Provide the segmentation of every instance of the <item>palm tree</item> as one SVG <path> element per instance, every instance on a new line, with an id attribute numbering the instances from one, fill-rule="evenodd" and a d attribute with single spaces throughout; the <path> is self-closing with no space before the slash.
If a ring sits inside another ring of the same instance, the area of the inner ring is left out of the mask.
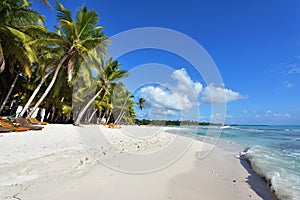
<path id="1" fill-rule="evenodd" d="M 114 102 L 116 107 L 119 107 L 119 111 L 116 120 L 115 118 L 115 123 L 118 124 L 122 119 L 126 112 L 128 112 L 128 108 L 130 104 L 130 98 L 131 98 L 135 97 L 131 94 L 131 92 L 126 89 L 123 83 L 119 83 L 117 89 L 115 89 Z M 113 113 L 117 113 L 117 108 L 116 111 Z M 117 106 L 118 105 L 120 106 Z"/>
<path id="2" fill-rule="evenodd" d="M 128 114 L 129 112 L 128 121 L 133 124 L 135 123 L 136 114 L 135 116 L 135 113 L 134 108 L 135 104 L 133 100 L 130 99 L 129 105 L 129 109 Z"/>
<path id="3" fill-rule="evenodd" d="M 121 117 L 118 123 L 122 122 L 121 121 L 122 119 L 124 123 L 126 123 L 133 124 L 135 121 L 135 113 L 134 109 L 135 103 L 132 99 L 129 99 L 128 106 L 126 107 L 126 111 L 122 113 Z"/>
<path id="4" fill-rule="evenodd" d="M 8 58 L 10 62 L 15 64 L 19 62 L 23 65 L 26 73 L 30 73 L 29 67 L 34 60 L 34 51 L 32 51 L 31 47 L 26 44 L 31 39 L 30 35 L 26 34 L 24 30 L 27 26 L 31 26 L 37 28 L 36 24 L 42 25 L 44 19 L 42 15 L 37 12 L 30 9 L 31 4 L 25 0 L 3 0 L 0 4 L 0 67 L 0 73 L 4 71 L 6 60 Z"/>
<path id="5" fill-rule="evenodd" d="M 108 92 L 107 92 L 101 103 L 101 104 L 103 107 L 102 112 L 103 112 L 100 122 L 106 121 L 105 122 L 106 125 L 108 123 L 110 114 L 113 108 L 113 105 L 111 101 L 111 97 Z"/>
<path id="6" fill-rule="evenodd" d="M 35 52 L 32 48 L 28 43 L 32 38 L 31 35 L 26 32 L 27 28 L 31 26 L 31 29 L 41 29 L 41 27 L 36 25 L 38 24 L 42 25 L 44 18 L 38 13 L 30 9 L 31 4 L 25 0 L 17 0 L 13 1 L 7 0 L 3 0 L 0 4 L 0 73 L 2 73 L 6 66 L 10 66 L 11 73 L 15 75 L 14 81 L 12 83 L 10 89 L 7 94 L 0 108 L 0 112 L 2 111 L 7 101 L 10 96 L 17 81 L 21 71 L 24 71 L 26 75 L 30 76 L 31 74 L 30 67 L 31 69 L 31 64 L 35 61 L 36 57 Z"/>
<path id="7" fill-rule="evenodd" d="M 37 41 L 36 44 L 45 43 L 54 45 L 61 50 L 63 54 L 60 59 L 60 61 L 56 67 L 51 81 L 43 94 L 32 110 L 29 114 L 30 117 L 38 107 L 43 101 L 50 91 L 53 86 L 55 82 L 59 72 L 62 67 L 67 66 L 68 70 L 68 82 L 71 82 L 74 68 L 75 64 L 83 60 L 85 56 L 90 56 L 90 51 L 96 47 L 100 46 L 101 50 L 100 53 L 106 52 L 106 46 L 108 42 L 108 38 L 102 33 L 102 27 L 96 27 L 98 20 L 98 16 L 95 10 L 88 11 L 85 6 L 80 9 L 77 14 L 76 21 L 72 19 L 71 13 L 68 9 L 64 8 L 62 4 L 58 1 L 56 1 L 56 7 L 57 15 L 56 15 L 59 25 L 57 28 L 57 36 L 53 38 L 46 38 L 43 40 Z"/>
<path id="8" fill-rule="evenodd" d="M 139 99 L 138 104 L 138 105 L 141 111 L 143 108 L 145 108 L 145 104 L 144 106 L 145 102 L 145 99 L 143 98 L 139 98 L 138 101 Z"/>
<path id="9" fill-rule="evenodd" d="M 124 77 L 128 75 L 128 72 L 125 70 L 119 69 L 120 63 L 119 65 L 118 61 L 113 61 L 111 58 L 107 60 L 101 74 L 99 74 L 98 88 L 99 88 L 95 95 L 93 96 L 83 108 L 78 115 L 78 116 L 75 122 L 76 125 L 79 125 L 82 118 L 84 114 L 97 97 L 101 94 L 103 90 L 105 91 L 104 96 L 105 96 L 107 92 L 106 92 L 111 85 L 115 84 L 115 81 L 119 80 L 119 79 Z"/>
<path id="10" fill-rule="evenodd" d="M 44 61 L 41 61 L 37 62 L 41 65 L 39 67 L 41 71 L 41 75 L 39 84 L 35 87 L 35 89 L 28 100 L 27 101 L 22 110 L 21 113 L 18 114 L 18 117 L 23 117 L 23 116 L 29 108 L 31 104 L 34 100 L 36 96 L 49 76 L 54 72 L 54 69 L 48 68 L 45 66 L 52 66 L 48 63 L 51 58 L 51 63 L 55 63 L 55 58 L 54 60 L 52 56 L 51 57 L 50 59 L 49 57 L 46 63 L 45 59 Z M 45 54 L 41 57 L 43 57 L 47 56 L 47 54 Z"/>

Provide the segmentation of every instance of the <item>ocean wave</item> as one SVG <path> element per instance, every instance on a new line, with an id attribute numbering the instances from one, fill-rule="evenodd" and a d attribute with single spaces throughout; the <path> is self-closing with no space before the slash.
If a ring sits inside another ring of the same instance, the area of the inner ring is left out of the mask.
<path id="1" fill-rule="evenodd" d="M 290 200 L 300 200 L 300 180 L 299 163 L 295 162 L 295 159 L 297 159 L 298 152 L 293 152 L 295 153 L 281 151 L 276 149 L 272 149 L 260 146 L 254 146 L 248 150 L 244 156 L 251 164 L 254 171 L 261 176 L 265 178 L 270 185 L 275 194 L 279 199 Z"/>
<path id="2" fill-rule="evenodd" d="M 271 132 L 269 131 L 274 132 L 291 132 L 300 133 L 300 127 L 294 128 L 292 128 L 278 127 L 279 128 L 266 126 L 260 127 L 256 127 L 254 128 L 250 126 L 248 127 L 238 126 L 240 127 L 230 127 L 230 129 L 235 130 L 240 130 L 254 132 Z"/>
<path id="3" fill-rule="evenodd" d="M 244 131 L 251 132 L 261 132 L 261 133 L 265 131 L 264 129 L 260 129 L 250 128 L 242 128 L 236 127 L 232 127 L 229 129 L 236 130 Z"/>

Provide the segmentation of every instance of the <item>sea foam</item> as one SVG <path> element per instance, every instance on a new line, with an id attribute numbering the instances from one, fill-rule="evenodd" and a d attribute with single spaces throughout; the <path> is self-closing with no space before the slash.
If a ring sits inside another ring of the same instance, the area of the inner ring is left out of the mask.
<path id="1" fill-rule="evenodd" d="M 286 151 L 278 150 L 273 148 L 269 148 L 260 146 L 254 146 L 248 150 L 244 157 L 250 162 L 252 167 L 256 173 L 263 177 L 267 180 L 275 194 L 279 199 L 288 200 L 299 200 L 300 194 L 300 176 L 299 167 L 296 162 L 297 157 L 298 157 L 297 153 Z"/>

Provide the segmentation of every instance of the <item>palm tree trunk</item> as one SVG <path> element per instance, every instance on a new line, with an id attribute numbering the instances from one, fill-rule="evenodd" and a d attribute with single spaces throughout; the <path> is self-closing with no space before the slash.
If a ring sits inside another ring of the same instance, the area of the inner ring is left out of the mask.
<path id="1" fill-rule="evenodd" d="M 100 112 L 99 115 L 99 120 L 100 118 L 99 122 L 102 123 L 102 120 L 105 115 L 105 111 L 102 116 L 102 112 Z"/>
<path id="2" fill-rule="evenodd" d="M 5 67 L 5 59 L 3 53 L 2 45 L 0 43 L 0 74 L 4 71 Z"/>
<path id="3" fill-rule="evenodd" d="M 56 110 L 54 103 L 52 107 L 52 112 L 51 116 L 50 121 L 51 122 L 53 123 L 54 121 L 54 117 Z"/>
<path id="4" fill-rule="evenodd" d="M 89 124 L 90 122 L 97 111 L 97 109 L 94 109 L 94 110 L 90 117 L 88 121 Z"/>
<path id="5" fill-rule="evenodd" d="M 28 109 L 30 105 L 38 93 L 43 84 L 47 78 L 53 71 L 52 69 L 50 72 L 48 72 L 44 77 L 43 76 L 41 81 L 34 91 L 29 99 L 21 112 L 18 116 L 19 117 L 23 117 L 23 116 Z"/>
<path id="6" fill-rule="evenodd" d="M 115 122 L 116 125 L 121 121 L 125 113 L 124 111 L 121 115 L 121 116 L 118 121 Z"/>
<path id="7" fill-rule="evenodd" d="M 92 99 L 90 99 L 90 100 L 80 112 L 78 115 L 78 116 L 75 122 L 75 125 L 79 125 L 80 124 L 80 120 L 81 120 L 84 114 L 89 107 L 97 97 L 98 96 L 99 96 L 103 89 L 103 87 L 101 87 L 101 89 L 94 95 Z"/>
<path id="8" fill-rule="evenodd" d="M 123 105 L 119 114 L 116 120 L 115 119 L 115 123 L 118 122 L 122 112 L 123 112 L 123 111 L 128 100 L 128 98 L 126 98 L 126 100 Z"/>
<path id="9" fill-rule="evenodd" d="M 52 88 L 55 82 L 59 72 L 62 66 L 66 59 L 67 59 L 68 55 L 66 55 L 68 54 L 64 55 L 57 67 L 54 74 L 52 79 L 50 83 L 45 91 L 39 100 L 35 105 L 31 112 L 29 113 L 28 117 L 30 117 L 42 102 L 46 97 Z"/>
<path id="10" fill-rule="evenodd" d="M 111 108 L 109 115 L 107 119 L 106 124 L 108 124 L 112 114 L 112 110 Z"/>
<path id="11" fill-rule="evenodd" d="M 8 92 L 0 108 L 0 114 L 4 108 L 7 101 L 11 94 L 18 79 L 19 75 L 19 73 L 16 74 L 18 75 L 16 75 L 12 84 L 9 91 Z"/>

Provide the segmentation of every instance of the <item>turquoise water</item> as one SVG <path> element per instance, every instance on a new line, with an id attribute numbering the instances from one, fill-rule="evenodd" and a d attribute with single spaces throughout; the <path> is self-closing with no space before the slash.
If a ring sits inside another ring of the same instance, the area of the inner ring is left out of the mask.
<path id="1" fill-rule="evenodd" d="M 276 195 L 279 199 L 296 200 L 300 200 L 300 126 L 232 126 L 222 130 L 221 139 L 233 141 L 241 144 L 249 148 L 245 156 L 247 160 L 249 160 L 253 168 L 258 174 L 267 179 Z M 196 128 L 196 134 L 205 136 L 207 132 L 207 128 L 201 127 Z M 195 127 L 189 130 L 184 127 L 181 132 L 184 134 L 191 134 L 195 129 Z"/>

